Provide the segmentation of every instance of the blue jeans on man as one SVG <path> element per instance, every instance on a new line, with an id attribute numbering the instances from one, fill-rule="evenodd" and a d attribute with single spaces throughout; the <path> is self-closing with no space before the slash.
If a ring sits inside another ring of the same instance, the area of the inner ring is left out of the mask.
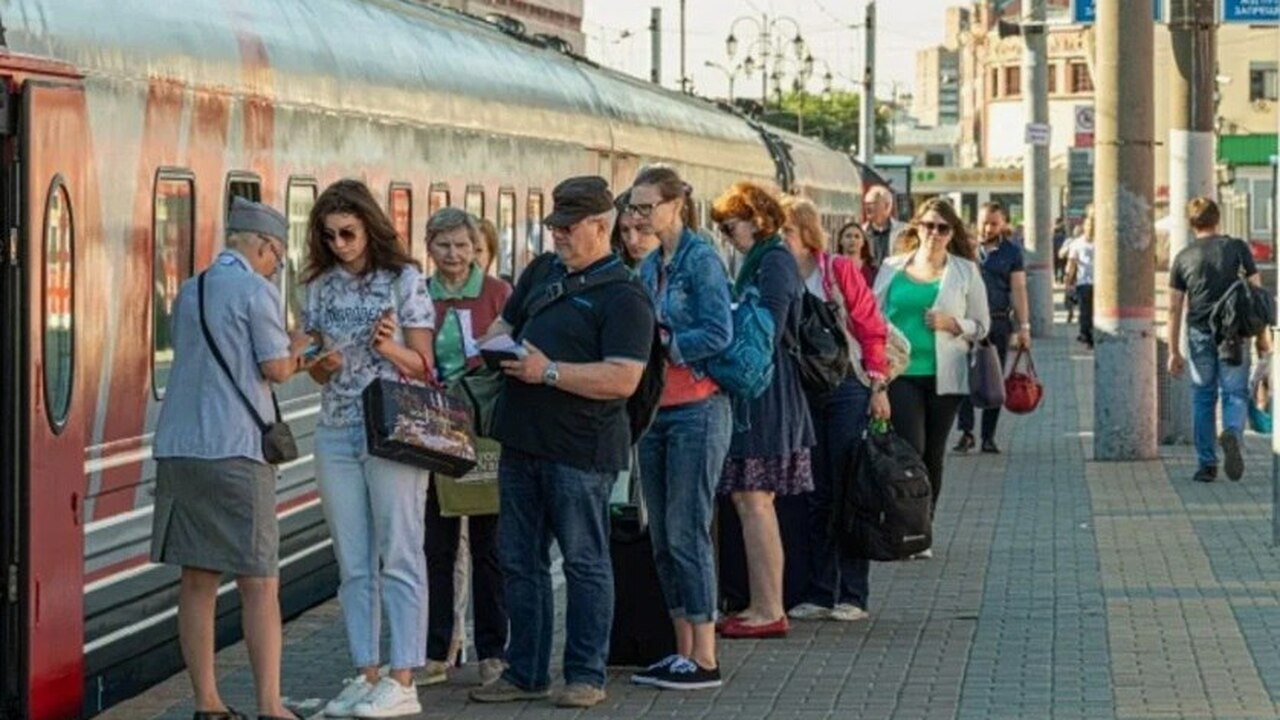
<path id="1" fill-rule="evenodd" d="M 662 409 L 640 443 L 641 486 L 647 508 L 657 574 L 670 616 L 693 624 L 712 623 L 718 603 L 715 560 L 710 534 L 715 492 L 729 447 L 732 430 L 730 400 L 718 394 L 705 400 Z"/>
<path id="2" fill-rule="evenodd" d="M 1222 400 L 1224 429 L 1235 435 L 1238 441 L 1242 441 L 1249 403 L 1249 390 L 1250 363 L 1247 345 L 1240 365 L 1231 365 L 1220 360 L 1217 346 L 1211 333 L 1191 326 L 1188 332 L 1189 354 L 1188 363 L 1193 392 L 1193 435 L 1199 467 L 1216 467 L 1218 463 L 1215 442 L 1217 405 L 1220 394 Z"/>
<path id="3" fill-rule="evenodd" d="M 813 454 L 814 491 L 809 494 L 809 503 L 811 571 L 805 601 L 828 609 L 838 604 L 851 604 L 865 610 L 868 606 L 869 588 L 869 560 L 846 557 L 831 534 L 830 525 L 835 485 L 849 476 L 853 451 L 868 424 L 869 391 L 857 378 L 848 378 L 836 389 L 822 396 L 809 395 L 809 403 L 817 438 Z"/>
<path id="4" fill-rule="evenodd" d="M 582 683 L 603 689 L 614 606 L 614 584 L 609 548 L 609 499 L 617 474 L 586 471 L 505 447 L 499 462 L 500 507 L 499 518 L 499 546 L 511 632 L 506 658 L 509 666 L 503 677 L 520 688 L 536 692 L 550 687 L 550 660 L 554 627 L 554 596 L 552 588 L 550 546 L 554 538 L 563 558 L 567 600 L 563 672 L 566 685 Z"/>

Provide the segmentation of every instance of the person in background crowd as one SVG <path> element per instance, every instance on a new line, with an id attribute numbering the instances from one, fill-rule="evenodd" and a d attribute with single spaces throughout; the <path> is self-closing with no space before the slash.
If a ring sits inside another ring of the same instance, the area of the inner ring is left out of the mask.
<path id="1" fill-rule="evenodd" d="M 714 248 L 697 234 L 690 187 L 670 167 L 652 166 L 638 174 L 622 219 L 635 235 L 660 238 L 660 251 L 649 253 L 640 266 L 640 278 L 653 299 L 667 358 L 665 385 L 657 418 L 640 443 L 641 476 L 657 573 L 676 636 L 676 653 L 632 676 L 632 682 L 669 689 L 688 690 L 718 687 L 722 683 L 716 654 L 715 619 L 717 601 L 715 556 L 710 534 L 715 495 L 732 433 L 731 403 L 705 371 L 705 361 L 726 350 L 733 336 L 728 277 Z"/>
<path id="2" fill-rule="evenodd" d="M 1180 251 L 1171 264 L 1169 276 L 1170 296 L 1167 321 L 1170 356 L 1167 367 L 1172 377 L 1180 377 L 1187 367 L 1187 361 L 1181 352 L 1181 323 L 1185 299 L 1193 401 L 1193 434 L 1198 464 L 1193 480 L 1210 483 L 1216 479 L 1218 462 L 1214 440 L 1219 393 L 1222 399 L 1223 432 L 1217 438 L 1222 447 L 1226 475 L 1232 480 L 1240 480 L 1244 471 L 1242 448 L 1244 427 L 1249 404 L 1250 357 L 1246 348 L 1239 363 L 1224 361 L 1210 323 L 1213 308 L 1237 280 L 1243 278 L 1256 287 L 1262 287 L 1261 277 L 1249 247 L 1244 241 L 1219 234 L 1220 210 L 1214 200 L 1198 196 L 1187 204 L 1187 217 L 1195 235 L 1195 241 Z M 1260 356 L 1270 352 L 1269 336 L 1265 332 L 1257 337 L 1256 348 Z"/>
<path id="3" fill-rule="evenodd" d="M 1003 207 L 999 203 L 989 202 L 982 206 L 979 216 L 980 241 L 976 249 L 986 290 L 991 323 L 987 337 L 995 347 L 1003 369 L 1012 337 L 1014 347 L 1030 349 L 1031 343 L 1028 300 L 1023 250 L 1008 239 L 1007 222 Z M 975 411 L 966 396 L 961 402 L 958 413 L 958 423 L 961 435 L 953 450 L 964 453 L 975 447 L 974 435 Z M 1001 408 L 982 409 L 981 448 L 982 453 L 999 454 L 999 449 L 995 442 L 995 435 Z"/>
<path id="4" fill-rule="evenodd" d="M 636 213 L 626 211 L 631 204 L 631 190 L 627 190 L 620 195 L 615 203 L 618 210 L 618 214 L 614 232 L 615 240 L 613 244 L 617 253 L 629 267 L 638 268 L 643 260 L 661 245 L 661 241 L 648 219 Z"/>
<path id="5" fill-rule="evenodd" d="M 871 243 L 875 265 L 880 265 L 889 257 L 899 252 L 894 243 L 906 225 L 895 218 L 893 193 L 887 186 L 876 185 L 868 190 L 864 199 L 864 210 L 867 220 L 863 226 L 867 239 Z"/>
<path id="6" fill-rule="evenodd" d="M 863 229 L 858 223 L 851 221 L 842 226 L 837 234 L 839 254 L 848 257 L 863 278 L 868 288 L 873 284 L 877 268 L 877 264 Z"/>
<path id="7" fill-rule="evenodd" d="M 807 292 L 825 302 L 837 302 L 839 315 L 853 341 L 850 350 L 854 360 L 861 363 L 871 381 L 870 389 L 851 373 L 836 389 L 822 395 L 808 393 L 808 404 L 817 439 L 813 462 L 814 492 L 809 494 L 810 512 L 809 534 L 810 575 L 804 601 L 790 610 L 791 619 L 855 621 L 867 618 L 869 591 L 869 560 L 845 558 L 831 536 L 830 523 L 835 486 L 851 472 L 850 462 L 856 445 L 867 425 L 868 416 L 888 420 L 891 411 L 887 395 L 886 323 L 865 280 L 848 258 L 826 254 L 827 240 L 817 208 L 811 201 L 786 195 L 782 200 L 786 221 L 781 234 L 795 257 Z"/>
<path id="8" fill-rule="evenodd" d="M 770 311 L 775 323 L 773 381 L 761 396 L 734 408 L 750 426 L 734 433 L 717 492 L 730 496 L 742 523 L 751 603 L 742 613 L 724 620 L 720 632 L 726 638 L 768 638 L 785 636 L 790 629 L 783 602 L 783 551 L 774 503 L 775 496 L 810 492 L 813 488 L 810 448 L 815 444 L 814 430 L 797 369 L 786 342 L 798 335 L 804 286 L 794 258 L 778 236 L 785 219 L 780 203 L 772 193 L 750 182 L 739 182 L 714 202 L 712 216 L 722 233 L 739 253 L 745 253 L 733 290 L 739 298 L 749 286 L 759 290 L 762 305 Z"/>
<path id="9" fill-rule="evenodd" d="M 476 218 L 472 217 L 478 226 L 480 239 L 476 244 L 476 254 L 475 263 L 482 269 L 485 274 L 494 275 L 494 263 L 500 251 L 499 237 L 497 229 L 493 222 L 484 218 Z"/>
<path id="10" fill-rule="evenodd" d="M 1075 297 L 1078 307 L 1079 333 L 1077 339 L 1091 350 L 1094 346 L 1093 327 L 1093 291 L 1095 246 L 1094 242 L 1095 222 L 1091 208 L 1083 223 L 1081 235 L 1069 242 L 1065 248 L 1067 258 L 1066 283 L 1066 293 Z"/>
<path id="11" fill-rule="evenodd" d="M 511 628 L 507 669 L 500 680 L 469 694 L 477 702 L 511 702 L 549 697 L 554 611 L 549 549 L 554 538 L 562 554 L 568 602 L 563 670 L 566 686 L 554 699 L 559 707 L 592 707 L 605 699 L 606 661 L 614 605 L 613 578 L 609 547 L 609 500 L 617 473 L 629 467 L 631 440 L 625 402 L 637 389 L 649 359 L 655 319 L 646 291 L 609 247 L 616 210 L 606 181 L 599 177 L 574 177 L 559 184 L 553 192 L 554 211 L 543 221 L 553 234 L 557 254 L 538 258 L 525 272 L 491 333 L 510 333 L 527 351 L 522 358 L 501 363 L 508 379 L 497 409 L 494 436 L 501 444 L 499 542 Z M 611 281 L 579 287 L 586 278 Z M 548 294 L 553 285 L 567 290 L 554 296 Z"/>
<path id="12" fill-rule="evenodd" d="M 395 717 L 422 713 L 413 678 L 413 669 L 425 665 L 427 598 L 426 563 L 422 545 L 428 476 L 424 470 L 368 455 L 361 394 L 375 378 L 434 380 L 433 333 L 435 313 L 418 263 L 405 253 L 393 226 L 363 182 L 343 179 L 329 186 L 317 199 L 308 222 L 305 328 L 333 339 L 338 347 L 311 367 L 311 377 L 322 386 L 320 419 L 315 432 L 315 460 L 318 486 L 340 573 L 339 597 L 356 674 L 325 708 L 329 717 Z M 390 675 L 379 678 L 381 599 L 390 629 Z"/>
<path id="13" fill-rule="evenodd" d="M 297 717 L 282 704 L 280 683 L 282 641 L 278 586 L 278 534 L 275 469 L 263 459 L 261 430 L 245 404 L 250 401 L 260 418 L 275 418 L 269 383 L 283 383 L 301 369 L 303 352 L 312 339 L 303 333 L 291 336 L 285 331 L 283 303 L 272 280 L 283 265 L 288 227 L 285 217 L 270 207 L 236 197 L 226 222 L 225 248 L 204 275 L 205 287 L 202 300 L 197 277 L 183 282 L 173 306 L 174 362 L 158 420 L 153 453 L 157 463 L 151 561 L 181 567 L 178 626 L 182 654 L 193 688 L 196 720 L 237 720 L 247 717 L 221 702 L 215 674 L 215 614 L 222 573 L 234 574 L 242 603 L 242 626 L 252 668 L 260 720 L 279 720 Z M 226 362 L 229 373 L 218 364 L 202 330 L 202 313 L 210 335 Z"/>
<path id="14" fill-rule="evenodd" d="M 1061 250 L 1068 238 L 1068 234 L 1066 224 L 1064 218 L 1060 216 L 1055 220 L 1053 228 L 1052 240 L 1053 246 L 1053 260 L 1055 281 L 1061 283 L 1064 277 L 1066 263 L 1064 258 L 1061 255 Z"/>
<path id="15" fill-rule="evenodd" d="M 947 200 L 935 198 L 922 203 L 913 222 L 918 234 L 905 253 L 885 260 L 876 279 L 875 292 L 887 319 L 906 335 L 911 345 L 910 361 L 904 373 L 890 384 L 889 397 L 896 431 L 921 454 L 929 474 L 935 511 L 942 484 L 946 441 L 961 400 L 968 395 L 968 353 L 974 343 L 986 336 L 990 323 L 985 286 L 962 220 Z M 932 550 L 926 550 L 920 557 L 932 558 Z"/>
<path id="16" fill-rule="evenodd" d="M 447 207 L 435 212 L 426 225 L 426 244 L 437 271 L 427 284 L 436 316 L 434 347 L 438 378 L 447 384 L 483 364 L 475 342 L 499 316 L 511 293 L 510 285 L 484 273 L 475 262 L 475 248 L 480 244 L 479 229 L 474 219 L 462 209 Z M 424 550 L 427 558 L 429 611 L 426 667 L 418 682 L 427 686 L 447 681 L 450 642 L 455 632 L 454 581 L 462 518 L 443 517 L 434 485 L 427 490 Z M 504 660 L 508 626 L 497 546 L 498 517 L 494 515 L 466 517 L 468 542 L 472 563 L 472 597 L 475 620 L 475 636 L 481 684 L 495 682 L 505 668 Z"/>

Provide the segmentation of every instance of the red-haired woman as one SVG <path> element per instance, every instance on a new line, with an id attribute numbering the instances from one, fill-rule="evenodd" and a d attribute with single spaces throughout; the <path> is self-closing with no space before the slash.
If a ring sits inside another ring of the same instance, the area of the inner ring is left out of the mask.
<path id="1" fill-rule="evenodd" d="M 804 285 L 795 261 L 778 234 L 784 223 L 784 213 L 774 194 L 756 185 L 741 181 L 716 200 L 711 214 L 721 233 L 745 256 L 733 286 L 737 297 L 753 286 L 775 321 L 773 360 L 776 365 L 772 382 L 761 396 L 735 407 L 735 413 L 744 412 L 750 427 L 734 433 L 717 492 L 730 495 L 742 523 L 751 601 L 743 612 L 725 621 L 720 632 L 727 638 L 783 637 L 790 630 L 783 602 L 783 552 L 774 501 L 775 496 L 805 493 L 813 489 L 810 449 L 815 443 L 814 430 L 797 369 L 783 338 L 798 336 Z"/>
<path id="2" fill-rule="evenodd" d="M 850 472 L 849 459 L 867 424 L 868 414 L 883 420 L 891 416 L 886 383 L 888 364 L 885 348 L 888 327 L 866 282 L 848 257 L 827 255 L 828 240 L 816 207 L 811 201 L 786 195 L 782 202 L 786 220 L 781 235 L 796 259 L 806 291 L 824 302 L 834 303 L 853 340 L 851 355 L 865 369 L 870 388 L 852 374 L 833 390 L 824 394 L 808 393 L 808 403 L 817 438 L 813 461 L 815 491 L 809 495 L 809 534 L 810 574 L 803 602 L 789 610 L 791 619 L 818 620 L 856 621 L 867 618 L 869 586 L 869 560 L 843 557 L 829 530 L 835 484 Z"/>

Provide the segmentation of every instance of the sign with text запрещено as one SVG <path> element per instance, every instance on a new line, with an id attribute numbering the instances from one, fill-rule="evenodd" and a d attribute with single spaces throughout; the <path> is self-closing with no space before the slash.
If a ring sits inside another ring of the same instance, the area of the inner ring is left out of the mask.
<path id="1" fill-rule="evenodd" d="M 1222 18 L 1223 23 L 1258 24 L 1280 24 L 1280 0 L 1221 0 Z"/>

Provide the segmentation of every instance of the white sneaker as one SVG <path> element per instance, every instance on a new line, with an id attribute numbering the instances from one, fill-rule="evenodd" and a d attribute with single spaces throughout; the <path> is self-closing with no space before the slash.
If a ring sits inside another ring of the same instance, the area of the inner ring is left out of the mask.
<path id="1" fill-rule="evenodd" d="M 365 699 L 374 689 L 374 685 L 370 684 L 362 674 L 344 681 L 344 687 L 340 694 L 326 704 L 324 712 L 325 717 L 338 718 L 345 718 L 352 717 L 352 711 L 354 706 Z"/>
<path id="2" fill-rule="evenodd" d="M 382 679 L 374 689 L 361 701 L 352 708 L 352 715 L 357 718 L 387 718 L 421 714 L 422 709 L 415 686 L 404 686 L 390 677 Z"/>
<path id="3" fill-rule="evenodd" d="M 788 616 L 792 619 L 804 621 L 813 620 L 824 620 L 829 618 L 832 613 L 831 609 L 814 604 L 805 602 L 794 607 L 788 612 Z"/>
<path id="4" fill-rule="evenodd" d="M 839 603 L 830 612 L 830 618 L 837 621 L 850 622 L 866 620 L 869 616 L 868 612 L 862 608 L 849 603 Z"/>
<path id="5" fill-rule="evenodd" d="M 933 559 L 934 555 L 931 548 L 919 552 L 913 555 L 911 559 L 922 560 Z"/>

